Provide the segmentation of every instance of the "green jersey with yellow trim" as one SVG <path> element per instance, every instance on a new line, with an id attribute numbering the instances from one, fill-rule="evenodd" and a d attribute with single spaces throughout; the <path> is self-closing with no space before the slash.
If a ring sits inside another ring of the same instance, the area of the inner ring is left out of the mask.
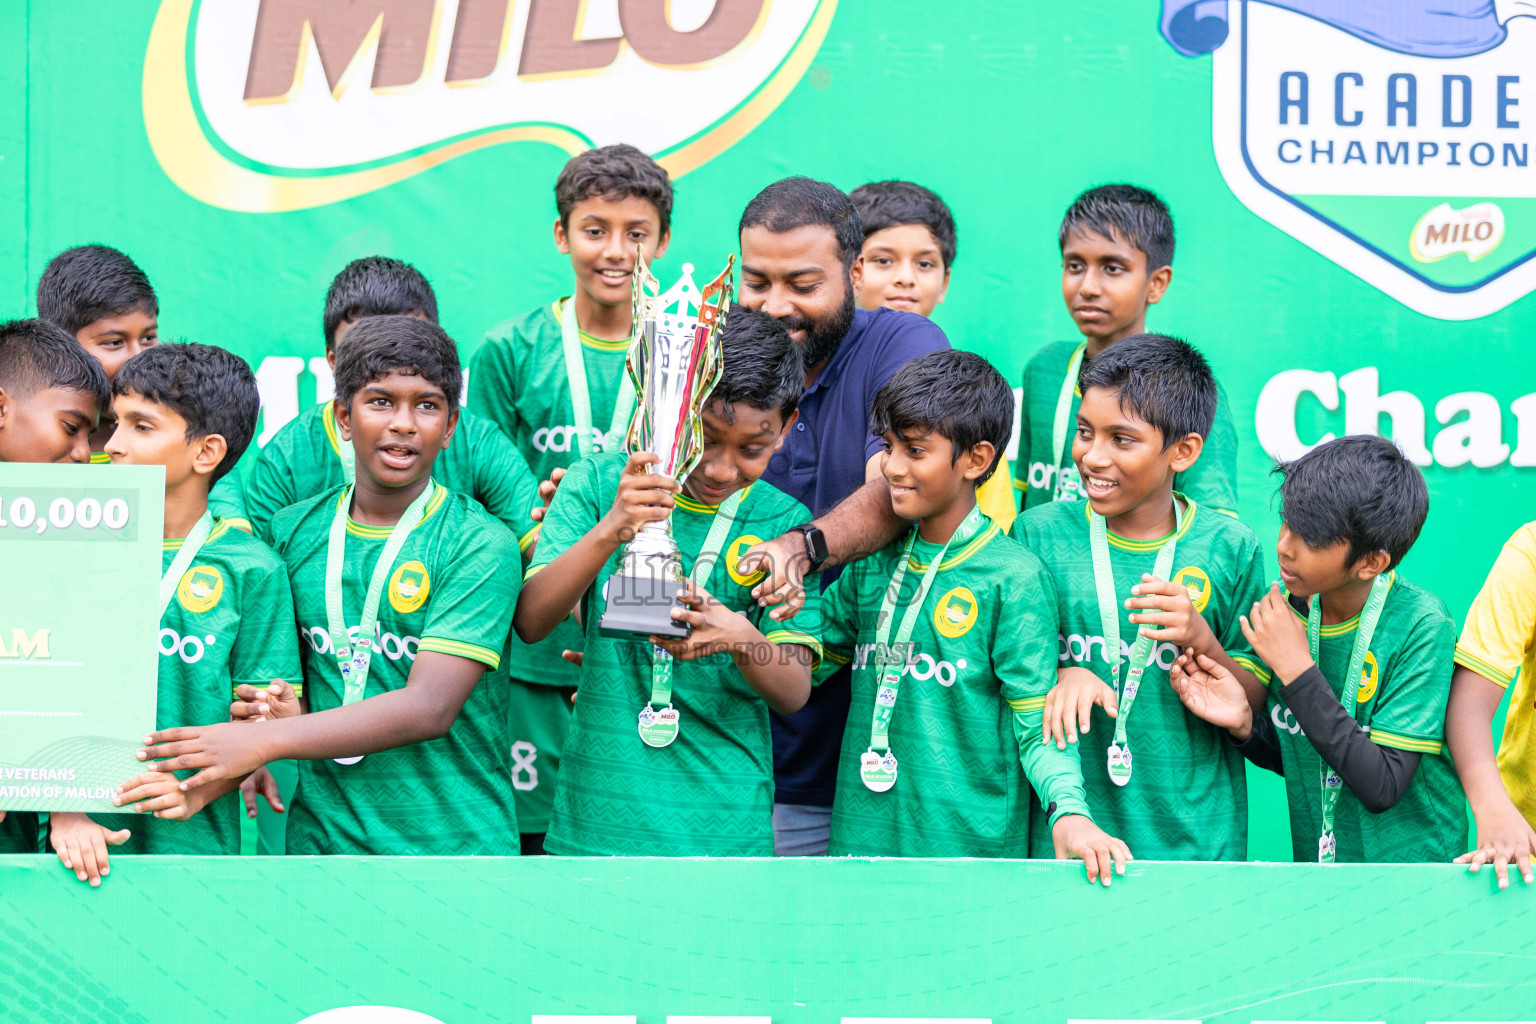
<path id="1" fill-rule="evenodd" d="M 349 766 L 331 760 L 301 761 L 298 793 L 289 810 L 287 852 L 307 854 L 515 855 L 520 850 L 512 790 L 505 676 L 496 675 L 520 584 L 520 560 L 515 537 L 475 501 L 436 484 L 424 515 L 397 555 L 378 607 L 376 638 L 364 698 L 405 687 L 418 652 L 436 652 L 479 661 L 488 668 L 445 736 L 372 754 Z M 329 533 L 346 488 L 336 487 L 281 511 L 271 527 L 292 579 L 309 705 L 313 712 L 342 706 L 342 682 L 327 627 L 325 575 Z M 360 525 L 348 519 L 342 576 L 343 606 L 350 632 L 361 617 L 366 589 L 392 528 Z"/>
<path id="2" fill-rule="evenodd" d="M 1017 455 L 1014 465 L 1014 488 L 1023 494 L 1022 508 L 1027 509 L 1052 501 L 1058 473 L 1063 478 L 1064 497 L 1079 501 L 1083 496 L 1071 449 L 1081 394 L 1075 390 L 1067 421 L 1067 429 L 1059 466 L 1052 446 L 1056 408 L 1072 357 L 1084 342 L 1059 341 L 1044 346 L 1028 361 L 1023 373 L 1023 392 L 1020 410 Z M 1204 507 L 1236 515 L 1238 506 L 1236 465 L 1237 437 L 1229 400 L 1218 382 L 1218 402 L 1214 424 L 1196 464 L 1176 478 L 1176 487 Z"/>
<path id="3" fill-rule="evenodd" d="M 1466 851 L 1467 825 L 1464 793 L 1444 743 L 1444 729 L 1456 641 L 1454 623 L 1441 599 L 1398 574 L 1394 579 L 1376 625 L 1362 669 L 1355 716 L 1376 744 L 1421 754 L 1420 762 L 1405 792 L 1394 806 L 1376 815 L 1363 808 L 1346 783 L 1335 810 L 1336 859 L 1340 862 L 1394 863 L 1449 862 Z M 1280 741 L 1290 816 L 1294 860 L 1316 863 L 1322 822 L 1320 757 L 1285 704 L 1283 686 L 1272 682 L 1266 668 L 1260 675 L 1271 686 L 1268 710 Z M 1320 627 L 1318 666 L 1337 697 L 1342 694 L 1358 626 L 1358 615 L 1342 623 Z"/>
<path id="4" fill-rule="evenodd" d="M 1040 560 L 988 519 L 974 536 L 956 538 L 934 578 L 915 623 L 890 728 L 890 744 L 900 766 L 897 784 L 884 794 L 871 791 L 860 781 L 860 757 L 870 746 L 872 717 L 881 676 L 875 644 L 882 605 L 906 539 L 848 567 L 823 596 L 824 675 L 853 662 L 851 710 L 841 747 L 829 851 L 832 855 L 931 857 L 1026 857 L 1030 846 L 1030 785 L 1043 792 L 1042 803 L 1057 802 L 1057 814 L 1088 814 L 1076 753 L 1039 743 L 1045 695 L 1056 682 L 1057 615 L 1055 586 Z M 893 605 L 897 616 L 905 615 L 939 546 L 917 538 Z"/>
<path id="5" fill-rule="evenodd" d="M 493 326 L 470 363 L 469 406 L 495 423 L 526 457 L 538 481 L 546 481 L 554 470 L 567 468 L 582 457 L 575 436 L 575 416 L 563 351 L 561 323 L 564 298 Z M 581 352 L 587 378 L 593 427 L 593 452 L 602 451 L 621 384 L 626 378 L 625 359 L 629 341 L 605 341 L 580 332 Z M 561 686 L 576 686 L 580 671 L 560 656 L 563 649 L 581 650 L 581 632 L 572 620 L 565 621 L 546 639 L 525 649 L 512 669 L 513 676 L 530 682 Z"/>
<path id="6" fill-rule="evenodd" d="M 227 722 L 235 687 L 246 684 L 264 687 L 277 678 L 302 686 L 298 636 L 288 575 L 284 563 L 265 543 L 220 518 L 180 580 L 160 622 L 156 729 Z M 188 855 L 239 854 L 242 802 L 239 793 L 232 791 L 184 822 L 158 819 L 146 814 L 92 815 L 93 819 L 111 828 L 132 830 L 130 840 L 113 852 Z M 168 569 L 183 544 L 178 538 L 163 543 L 162 570 Z"/>
<path id="7" fill-rule="evenodd" d="M 1134 757 L 1134 775 L 1126 787 L 1115 785 L 1107 771 L 1107 749 L 1115 733 L 1115 721 L 1095 705 L 1090 730 L 1078 743 L 1090 809 L 1099 827 L 1125 841 L 1137 858 L 1155 860 L 1244 860 L 1247 854 L 1247 802 L 1245 761 L 1226 731 L 1192 715 L 1169 686 L 1168 671 L 1181 651 L 1174 643 L 1156 643 L 1127 723 L 1127 740 Z M 1176 541 L 1173 580 L 1187 588 L 1193 603 L 1232 659 L 1256 673 L 1261 667 L 1240 630 L 1239 619 L 1265 591 L 1263 558 L 1257 536 L 1239 521 L 1191 502 Z M 1011 532 L 1041 558 L 1055 579 L 1059 610 L 1058 665 L 1087 668 L 1109 686 L 1113 683 L 1104 640 L 1091 551 L 1087 502 L 1054 502 L 1028 510 L 1017 518 Z M 1139 632 L 1124 604 L 1144 573 L 1151 573 L 1165 539 L 1130 541 L 1109 532 L 1108 541 L 1119 617 L 1121 680 Z M 1038 858 L 1054 856 L 1039 808 L 1035 810 L 1031 853 Z"/>
<path id="8" fill-rule="evenodd" d="M 638 735 L 637 715 L 651 696 L 652 647 L 645 642 L 602 637 L 599 631 L 603 588 L 622 559 L 622 547 L 611 556 L 582 598 L 585 653 L 571 731 L 566 739 L 546 849 L 558 854 L 661 856 L 767 856 L 773 854 L 772 811 L 774 788 L 769 709 L 726 654 L 673 663 L 672 704 L 681 713 L 679 737 L 665 748 L 649 748 Z M 704 589 L 730 610 L 746 615 L 772 644 L 799 644 L 820 655 L 820 590 L 814 577 L 807 580 L 805 608 L 788 624 L 775 624 L 749 594 L 758 577 L 742 577 L 734 567 L 747 548 L 810 519 L 805 507 L 760 479 L 746 492 Z M 613 452 L 582 459 L 567 472 L 548 515 L 529 575 L 540 571 L 590 531 L 611 508 L 627 456 Z M 685 572 L 692 572 L 717 510 L 680 495 L 670 522 Z M 768 647 L 762 656 L 781 656 Z"/>

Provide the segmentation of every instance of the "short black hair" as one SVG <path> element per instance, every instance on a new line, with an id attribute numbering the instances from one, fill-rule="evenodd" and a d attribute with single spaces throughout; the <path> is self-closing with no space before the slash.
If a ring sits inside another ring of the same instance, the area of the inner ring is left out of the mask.
<path id="1" fill-rule="evenodd" d="M 95 396 L 98 415 L 106 411 L 111 401 L 111 386 L 100 363 L 60 326 L 42 319 L 18 319 L 0 323 L 0 388 L 18 397 L 34 395 L 42 391 L 57 388 Z"/>
<path id="2" fill-rule="evenodd" d="M 621 143 L 583 151 L 567 162 L 557 179 L 555 186 L 556 205 L 561 225 L 567 229 L 570 213 L 579 202 L 595 197 L 616 201 L 636 197 L 650 202 L 657 212 L 661 234 L 666 235 L 670 229 L 670 217 L 673 205 L 673 187 L 668 173 L 648 155 L 634 146 Z"/>
<path id="3" fill-rule="evenodd" d="M 327 352 L 334 346 L 336 331 L 343 322 L 381 315 L 403 314 L 413 310 L 421 310 L 432 323 L 439 321 L 435 294 L 429 282 L 414 266 L 399 260 L 382 256 L 369 256 L 352 261 L 337 274 L 327 290 L 323 320 L 324 335 Z"/>
<path id="4" fill-rule="evenodd" d="M 37 294 L 38 314 L 40 318 L 56 324 L 72 336 L 95 321 L 136 311 L 159 316 L 156 295 L 145 273 L 125 253 L 104 245 L 92 244 L 63 250 L 50 261 L 39 279 Z"/>
<path id="5" fill-rule="evenodd" d="M 778 409 L 786 422 L 795 411 L 804 388 L 805 373 L 801 349 L 793 342 L 781 321 L 770 315 L 732 303 L 727 313 L 721 334 L 722 370 L 719 380 L 709 395 L 709 402 L 721 402 L 722 413 L 729 423 L 734 421 L 732 407 L 739 403 L 758 410 Z"/>
<path id="6" fill-rule="evenodd" d="M 114 380 L 114 395 L 135 394 L 173 410 L 187 422 L 186 439 L 190 442 L 216 433 L 226 440 L 227 452 L 211 476 L 210 485 L 233 469 L 254 437 L 260 402 L 255 375 L 244 359 L 220 347 L 190 343 L 167 343 L 148 348 L 126 362 Z"/>
<path id="7" fill-rule="evenodd" d="M 844 267 L 849 269 L 860 254 L 864 238 L 864 231 L 859 213 L 849 197 L 833 185 L 806 177 L 790 177 L 771 184 L 758 193 L 747 205 L 739 221 L 738 236 L 748 228 L 760 226 L 775 234 L 788 232 L 805 226 L 825 226 L 833 231 Z"/>
<path id="8" fill-rule="evenodd" d="M 1011 386 L 993 365 L 980 355 L 951 349 L 928 353 L 907 362 L 877 391 L 871 406 L 870 433 L 881 438 L 889 431 L 902 440 L 931 432 L 951 441 L 954 461 L 980 441 L 991 441 L 996 453 L 993 463 L 975 483 L 978 487 L 990 477 L 1001 460 L 1013 431 L 1014 401 Z"/>
<path id="9" fill-rule="evenodd" d="M 1369 552 L 1385 550 L 1391 559 L 1389 569 L 1397 566 L 1414 544 L 1428 515 L 1429 495 L 1423 475 L 1394 442 L 1374 435 L 1351 435 L 1321 444 L 1296 460 L 1278 465 L 1273 471 L 1283 477 L 1279 491 L 1283 524 L 1312 548 L 1326 548 L 1342 540 L 1348 542 L 1346 565 L 1352 565 Z"/>
<path id="10" fill-rule="evenodd" d="M 1059 243 L 1063 251 L 1072 230 L 1090 231 L 1110 239 L 1116 233 L 1146 255 L 1149 272 L 1172 264 L 1175 246 L 1174 226 L 1169 207 L 1151 190 L 1128 184 L 1111 184 L 1090 189 L 1080 194 L 1067 210 L 1059 229 Z"/>
<path id="11" fill-rule="evenodd" d="M 453 409 L 457 409 L 462 388 L 463 376 L 456 343 L 437 324 L 404 315 L 383 315 L 365 318 L 348 332 L 337 347 L 334 379 L 336 398 L 345 406 L 349 406 L 358 391 L 368 383 L 394 373 L 418 376 L 442 389 Z"/>
<path id="12" fill-rule="evenodd" d="M 956 256 L 957 235 L 952 212 L 939 195 L 927 188 L 908 181 L 892 180 L 865 184 L 853 190 L 849 196 L 859 215 L 865 238 L 887 228 L 912 224 L 925 226 L 936 240 L 946 270 L 952 267 Z"/>
<path id="13" fill-rule="evenodd" d="M 1120 408 L 1160 430 L 1165 450 L 1192 432 L 1206 439 L 1211 432 L 1219 399 L 1216 380 L 1205 358 L 1186 341 L 1159 334 L 1138 334 L 1112 344 L 1091 361 L 1085 361 L 1079 374 L 1078 387 L 1084 394 L 1090 388 L 1100 388 L 1117 393 Z"/>

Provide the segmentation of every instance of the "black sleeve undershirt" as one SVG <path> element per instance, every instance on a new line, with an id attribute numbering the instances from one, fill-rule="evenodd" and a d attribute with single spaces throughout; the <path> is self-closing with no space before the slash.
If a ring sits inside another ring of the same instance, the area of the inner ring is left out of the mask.
<path id="1" fill-rule="evenodd" d="M 1254 714 L 1251 733 L 1248 740 L 1240 743 L 1232 739 L 1233 744 L 1242 752 L 1246 759 L 1258 767 L 1283 776 L 1283 768 L 1281 750 L 1275 728 L 1268 715 L 1261 710 Z"/>
<path id="2" fill-rule="evenodd" d="M 1318 667 L 1314 665 L 1284 688 L 1285 702 L 1306 736 L 1325 762 L 1334 769 L 1368 812 L 1380 813 L 1394 806 L 1406 790 L 1419 764 L 1421 754 L 1376 744 L 1345 711 Z M 1275 729 L 1265 716 L 1255 716 L 1255 737 L 1259 732 L 1259 722 L 1262 718 L 1272 738 Z"/>

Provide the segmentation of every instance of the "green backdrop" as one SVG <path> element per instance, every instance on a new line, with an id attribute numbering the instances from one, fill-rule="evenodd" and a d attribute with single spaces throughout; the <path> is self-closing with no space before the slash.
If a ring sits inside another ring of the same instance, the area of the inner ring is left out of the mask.
<path id="1" fill-rule="evenodd" d="M 1089 889 L 1078 867 L 1050 862 L 408 858 L 118 858 L 99 891 L 83 885 L 48 857 L 0 862 L 1 1016 L 10 1024 L 59 1021 L 295 1023 L 332 1010 L 311 1024 L 579 1024 L 540 1015 L 604 1015 L 604 1024 L 681 1024 L 676 1017 L 747 1018 L 755 1024 L 853 1024 L 850 1019 L 915 1018 L 1043 1024 L 1130 1022 L 1509 1022 L 1529 1020 L 1536 996 L 1527 958 L 1507 937 L 1522 934 L 1536 895 L 1519 885 L 1503 892 L 1455 867 L 1137 864 L 1109 890 Z M 391 1016 L 378 1006 L 414 1011 L 428 1017 Z"/>
<path id="2" fill-rule="evenodd" d="M 1060 297 L 1056 227 L 1064 207 L 1085 186 L 1124 179 L 1157 188 L 1175 212 L 1179 238 L 1173 286 L 1150 326 L 1189 337 L 1210 356 L 1237 410 L 1242 516 L 1267 540 L 1276 534 L 1269 455 L 1260 448 L 1252 414 L 1265 383 L 1282 371 L 1379 369 L 1381 391 L 1406 391 L 1426 408 L 1432 439 L 1437 401 L 1456 392 L 1491 394 L 1505 443 L 1516 444 L 1515 401 L 1536 382 L 1536 300 L 1527 295 L 1478 320 L 1440 320 L 1411 309 L 1249 210 L 1228 186 L 1213 149 L 1213 58 L 1181 56 L 1161 36 L 1155 0 L 1109 0 L 1093 5 L 907 0 L 824 0 L 819 16 L 832 15 L 819 49 L 777 80 L 788 91 L 750 133 L 678 179 L 673 245 L 664 272 L 689 259 L 709 267 L 734 248 L 738 212 L 761 185 L 789 173 L 811 174 L 849 188 L 871 179 L 903 176 L 936 188 L 953 206 L 961 236 L 952 287 L 935 317 L 955 344 L 986 354 L 1013 379 L 1035 347 L 1073 331 Z M 0 5 L 0 314 L 30 314 L 36 278 L 49 257 L 65 246 L 98 240 L 124 248 L 147 270 L 161 298 L 163 335 L 229 346 L 251 360 L 320 354 L 321 295 L 330 278 L 348 259 L 378 252 L 411 260 L 426 272 L 438 290 L 444 326 L 470 351 L 490 324 L 568 291 L 569 266 L 551 245 L 552 184 L 567 152 L 543 141 L 480 147 L 414 177 L 343 201 L 285 212 L 236 212 L 196 200 L 175 184 L 148 141 L 144 98 L 146 59 L 156 15 L 185 26 L 187 0 L 103 4 L 81 0 L 15 0 Z M 1531 514 L 1536 475 L 1506 459 L 1492 466 L 1428 466 L 1432 516 L 1404 571 L 1437 592 L 1461 616 L 1503 540 Z M 1256 780 L 1254 854 L 1288 856 L 1279 779 Z M 687 100 L 656 105 L 618 89 L 608 95 L 639 127 L 664 123 L 689 107 Z M 1301 439 L 1344 430 L 1344 414 L 1303 396 L 1295 418 Z M 1511 42 L 1491 56 L 1508 62 L 1530 36 L 1511 31 Z M 313 400 L 313 380 L 299 377 L 298 401 Z M 1526 429 L 1536 449 L 1535 399 Z"/>

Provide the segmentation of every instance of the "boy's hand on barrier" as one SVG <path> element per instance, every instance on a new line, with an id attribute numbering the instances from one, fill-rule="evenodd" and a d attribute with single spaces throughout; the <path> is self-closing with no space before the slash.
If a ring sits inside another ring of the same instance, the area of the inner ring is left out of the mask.
<path id="1" fill-rule="evenodd" d="M 672 608 L 671 613 L 672 619 L 691 625 L 691 635 L 686 639 L 674 639 L 652 636 L 650 642 L 670 653 L 678 661 L 689 661 L 712 655 L 730 653 L 736 644 L 751 639 L 741 627 L 750 625 L 745 616 L 731 610 L 708 593 L 701 585 L 690 582 L 689 589 L 679 596 L 686 608 Z"/>
<path id="2" fill-rule="evenodd" d="M 1079 731 L 1085 735 L 1090 730 L 1091 710 L 1094 705 L 1102 706 L 1111 719 L 1118 716 L 1118 704 L 1114 691 L 1089 670 L 1078 666 L 1058 670 L 1058 682 L 1047 694 L 1043 714 L 1041 743 L 1055 742 L 1058 748 L 1064 750 L 1068 744 L 1076 744 Z"/>
<path id="3" fill-rule="evenodd" d="M 180 787 L 178 778 L 174 775 L 147 771 L 117 786 L 112 799 L 114 804 L 126 812 L 150 814 L 168 820 L 186 820 L 200 809 Z"/>
<path id="4" fill-rule="evenodd" d="M 780 605 L 768 614 L 775 622 L 784 622 L 794 617 L 806 603 L 803 582 L 809 563 L 804 541 L 797 532 L 759 543 L 749 548 L 738 562 L 737 572 L 746 578 L 761 573 L 768 574 L 752 590 L 751 594 L 763 608 Z"/>
<path id="5" fill-rule="evenodd" d="M 248 818 L 256 818 L 258 814 L 257 796 L 265 798 L 272 811 L 280 814 L 285 813 L 285 807 L 282 801 L 277 783 L 267 767 L 263 766 L 255 771 L 242 782 L 240 790 Z"/>
<path id="6" fill-rule="evenodd" d="M 261 747 L 263 729 L 245 729 L 241 723 L 230 722 L 205 726 L 181 727 L 157 731 L 146 738 L 146 747 L 135 753 L 140 760 L 155 762 L 148 765 L 148 771 L 168 773 L 196 769 L 196 774 L 182 781 L 179 787 L 185 792 L 224 779 L 249 775 L 268 761 Z"/>
<path id="7" fill-rule="evenodd" d="M 266 689 L 245 683 L 236 688 L 237 700 L 231 704 L 230 713 L 232 721 L 251 722 L 290 717 L 303 713 L 300 700 L 292 684 L 282 680 L 273 680 Z"/>
<path id="8" fill-rule="evenodd" d="M 88 881 L 92 887 L 99 887 L 102 876 L 110 873 L 107 846 L 121 845 L 132 835 L 130 830 L 111 830 L 94 822 L 85 813 L 71 812 L 50 814 L 49 829 L 49 841 L 65 868 L 74 871 L 80 881 Z"/>
<path id="9" fill-rule="evenodd" d="M 1201 615 L 1195 609 L 1185 586 L 1158 579 L 1150 574 L 1142 574 L 1142 582 L 1132 587 L 1132 596 L 1124 605 L 1133 612 L 1128 619 L 1139 626 L 1138 634 L 1176 645 L 1182 648 L 1191 647 L 1203 652 L 1216 641 L 1214 635 Z"/>
<path id="10" fill-rule="evenodd" d="M 1237 741 L 1246 742 L 1252 733 L 1252 708 L 1242 685 L 1223 665 L 1191 648 L 1176 659 L 1169 672 L 1169 684 L 1188 710 L 1196 716 L 1219 727 L 1228 729 Z"/>
<path id="11" fill-rule="evenodd" d="M 648 471 L 650 467 L 660 461 L 657 455 L 646 452 L 636 452 L 630 456 L 623 470 L 613 504 L 601 523 L 609 540 L 619 547 L 632 540 L 646 524 L 668 519 L 675 505 L 675 494 L 680 488 L 673 478 Z"/>
<path id="12" fill-rule="evenodd" d="M 1305 626 L 1282 595 L 1278 584 L 1273 584 L 1265 596 L 1253 605 L 1249 615 L 1239 617 L 1239 623 L 1246 638 L 1261 661 L 1268 665 L 1283 685 L 1287 685 L 1313 666 Z"/>
<path id="13" fill-rule="evenodd" d="M 1063 814 L 1052 828 L 1052 838 L 1057 859 L 1078 859 L 1084 861 L 1089 884 L 1099 880 L 1107 888 L 1112 883 L 1111 866 L 1114 874 L 1124 875 L 1126 863 L 1134 859 L 1124 842 L 1105 833 L 1087 817 L 1076 814 Z"/>
<path id="14" fill-rule="evenodd" d="M 1493 863 L 1499 889 L 1508 888 L 1511 861 L 1515 864 L 1526 885 L 1533 884 L 1532 860 L 1536 858 L 1536 833 L 1513 803 L 1504 800 L 1501 806 L 1487 809 L 1475 814 L 1477 844 L 1475 849 L 1455 859 L 1455 863 L 1467 863 L 1471 872 L 1476 874 L 1485 863 Z"/>
<path id="15" fill-rule="evenodd" d="M 531 519 L 536 523 L 543 523 L 552 500 L 566 471 L 564 468 L 555 468 L 551 473 L 549 478 L 538 485 L 538 495 L 542 504 L 533 508 L 530 515 Z"/>

